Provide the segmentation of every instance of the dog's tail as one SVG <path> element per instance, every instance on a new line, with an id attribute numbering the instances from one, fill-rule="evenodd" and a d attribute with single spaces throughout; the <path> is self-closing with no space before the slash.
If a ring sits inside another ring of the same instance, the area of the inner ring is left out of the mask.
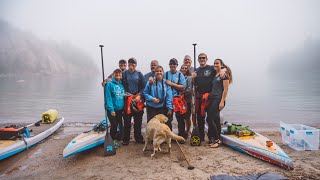
<path id="1" fill-rule="evenodd" d="M 185 141 L 185 139 L 181 136 L 179 136 L 175 134 L 169 129 L 170 128 L 166 129 L 167 131 L 167 135 L 173 139 L 176 140 L 181 141 Z"/>

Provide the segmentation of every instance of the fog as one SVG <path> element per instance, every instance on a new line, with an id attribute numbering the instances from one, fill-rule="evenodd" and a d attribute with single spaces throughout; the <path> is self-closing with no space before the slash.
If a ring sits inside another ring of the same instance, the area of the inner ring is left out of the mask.
<path id="1" fill-rule="evenodd" d="M 138 61 L 138 68 L 144 73 L 149 72 L 149 61 L 156 58 L 168 70 L 169 58 L 176 57 L 181 64 L 183 56 L 187 54 L 193 56 L 193 48 L 192 43 L 198 43 L 197 52 L 206 52 L 209 57 L 209 64 L 213 64 L 214 58 L 222 58 L 233 70 L 235 78 L 255 74 L 266 72 L 273 57 L 301 46 L 306 39 L 320 39 L 319 9 L 320 1 L 295 1 L 291 0 L 283 1 L 274 0 L 270 1 L 188 1 L 184 0 L 170 1 L 100 1 L 96 0 L 90 1 L 76 0 L 72 1 L 54 0 L 56 1 L 42 0 L 14 1 L 4 0 L 0 1 L 0 18 L 20 29 L 31 32 L 43 40 L 67 41 L 86 51 L 94 60 L 95 64 L 100 65 L 100 53 L 99 44 L 105 44 L 104 52 L 105 66 L 107 72 L 115 68 L 119 59 L 124 58 L 135 57 Z"/>

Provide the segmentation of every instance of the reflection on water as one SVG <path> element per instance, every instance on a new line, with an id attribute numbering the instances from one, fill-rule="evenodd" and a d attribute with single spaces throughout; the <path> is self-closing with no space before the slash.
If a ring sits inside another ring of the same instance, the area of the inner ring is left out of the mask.
<path id="1" fill-rule="evenodd" d="M 4 79 L 0 79 L 0 123 L 23 122 L 33 122 L 41 118 L 41 113 L 50 108 L 58 109 L 60 116 L 64 116 L 66 123 L 80 122 L 87 123 L 96 123 L 104 118 L 103 90 L 101 84 L 101 78 L 77 78 L 55 77 L 38 77 L 36 78 L 14 79 L 15 78 Z M 245 77 L 236 79 L 230 87 L 226 105 L 226 107 L 223 111 L 224 116 L 227 121 L 252 125 L 253 127 L 262 126 L 274 127 L 279 125 L 279 121 L 283 121 L 289 123 L 300 123 L 319 126 L 320 106 L 320 85 L 319 81 L 315 79 L 301 80 L 297 79 L 293 80 L 281 80 L 280 78 L 267 76 L 259 77 L 255 76 L 249 78 Z"/>

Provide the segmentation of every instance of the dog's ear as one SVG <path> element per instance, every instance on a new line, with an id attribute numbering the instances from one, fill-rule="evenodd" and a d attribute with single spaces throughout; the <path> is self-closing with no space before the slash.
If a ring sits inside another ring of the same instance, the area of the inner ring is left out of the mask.
<path id="1" fill-rule="evenodd" d="M 166 123 L 168 121 L 168 117 L 162 114 L 160 114 L 159 118 L 161 122 L 162 123 Z"/>

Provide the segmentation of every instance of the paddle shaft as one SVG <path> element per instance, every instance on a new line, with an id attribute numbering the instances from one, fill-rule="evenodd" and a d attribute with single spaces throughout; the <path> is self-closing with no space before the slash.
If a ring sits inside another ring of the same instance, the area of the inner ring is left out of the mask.
<path id="1" fill-rule="evenodd" d="M 186 161 L 188 165 L 188 169 L 190 170 L 194 169 L 194 166 L 191 166 L 184 153 L 182 150 L 182 149 L 178 141 L 176 139 L 176 143 L 177 143 L 179 148 L 182 153 L 184 158 Z"/>
<path id="2" fill-rule="evenodd" d="M 99 46 L 101 49 L 101 55 L 102 69 L 102 73 L 103 81 L 105 81 L 104 71 L 104 67 L 103 54 L 103 48 L 104 46 L 103 45 L 99 45 Z M 105 102 L 106 101 L 105 86 L 103 86 L 104 101 Z M 107 117 L 106 108 L 104 104 L 105 113 L 105 117 L 107 121 Z M 107 135 L 108 133 L 108 124 L 106 129 Z"/>
<path id="3" fill-rule="evenodd" d="M 195 80 L 194 78 L 192 85 L 193 92 L 192 95 L 192 120 L 195 126 L 196 124 L 197 126 L 197 119 L 196 115 L 197 113 L 195 107 L 196 99 L 195 94 L 196 96 Z M 194 43 L 193 45 L 194 47 L 194 72 L 196 72 L 196 45 L 198 45 Z"/>

